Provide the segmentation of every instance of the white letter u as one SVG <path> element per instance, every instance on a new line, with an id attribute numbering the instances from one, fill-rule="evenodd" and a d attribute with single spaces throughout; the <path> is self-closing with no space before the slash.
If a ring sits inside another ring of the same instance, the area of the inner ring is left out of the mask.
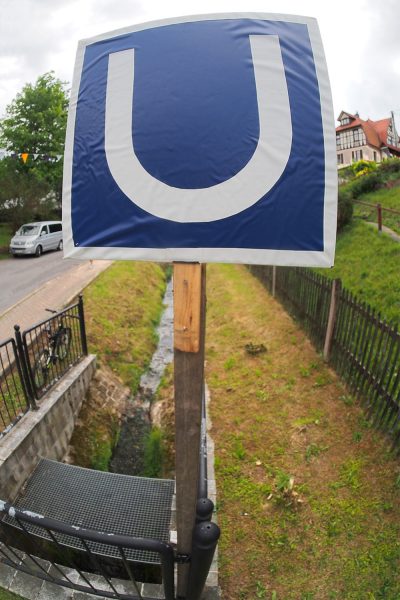
<path id="1" fill-rule="evenodd" d="M 123 193 L 133 202 L 147 212 L 161 218 L 177 222 L 208 222 L 232 216 L 252 206 L 270 190 L 282 174 L 289 158 L 292 140 L 292 129 L 290 107 L 285 73 L 278 36 L 270 35 L 251 35 L 250 41 L 255 78 L 259 119 L 259 140 L 253 155 L 245 166 L 230 179 L 210 187 L 197 189 L 183 189 L 174 187 L 157 180 L 143 168 L 135 153 L 132 124 L 132 108 L 134 100 L 134 49 L 113 53 L 109 55 L 105 123 L 105 151 L 110 172 Z"/>

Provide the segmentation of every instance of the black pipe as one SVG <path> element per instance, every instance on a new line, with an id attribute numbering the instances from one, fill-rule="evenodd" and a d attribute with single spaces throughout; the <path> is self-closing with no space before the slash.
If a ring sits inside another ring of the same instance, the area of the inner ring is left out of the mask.
<path id="1" fill-rule="evenodd" d="M 203 522 L 197 524 L 194 529 L 192 544 L 192 553 L 187 585 L 186 600 L 200 600 L 206 581 L 220 534 L 220 529 L 215 523 L 209 522 Z"/>
<path id="2" fill-rule="evenodd" d="M 214 508 L 214 503 L 208 498 L 199 498 L 196 504 L 196 524 L 202 522 L 211 520 L 212 515 Z"/>

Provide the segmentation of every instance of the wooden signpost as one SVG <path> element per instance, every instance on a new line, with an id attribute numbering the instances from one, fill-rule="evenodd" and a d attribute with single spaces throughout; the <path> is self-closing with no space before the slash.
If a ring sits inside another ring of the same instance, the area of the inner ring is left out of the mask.
<path id="1" fill-rule="evenodd" d="M 317 22 L 307 17 L 245 13 L 180 17 L 136 25 L 79 42 L 68 119 L 64 164 L 63 223 L 65 256 L 71 258 L 174 262 L 174 330 L 177 518 L 178 555 L 191 555 L 191 569 L 181 563 L 178 570 L 178 597 L 199 600 L 208 567 L 193 569 L 200 544 L 196 545 L 196 502 L 198 498 L 202 400 L 204 390 L 205 278 L 205 262 L 327 267 L 333 264 L 336 228 L 337 180 L 334 122 L 327 70 Z M 212 527 L 210 521 L 203 532 L 205 540 Z"/>
<path id="2" fill-rule="evenodd" d="M 178 553 L 190 554 L 192 543 L 192 534 L 195 523 L 196 507 L 199 478 L 199 453 L 201 430 L 202 397 L 204 386 L 204 360 L 206 288 L 206 266 L 198 263 L 174 263 L 173 277 L 174 287 L 174 366 L 175 410 L 176 496 L 178 547 Z M 184 596 L 189 565 L 178 565 L 178 595 Z"/>

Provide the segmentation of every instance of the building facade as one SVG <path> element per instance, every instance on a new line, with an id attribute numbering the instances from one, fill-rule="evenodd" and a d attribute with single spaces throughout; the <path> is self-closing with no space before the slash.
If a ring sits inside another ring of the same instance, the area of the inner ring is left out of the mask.
<path id="1" fill-rule="evenodd" d="M 339 125 L 336 129 L 336 137 L 337 159 L 338 168 L 344 167 L 360 160 L 374 161 L 378 163 L 393 156 L 400 156 L 400 141 L 399 136 L 396 130 L 393 112 L 390 118 L 374 121 L 361 119 L 357 112 L 355 115 L 342 111 L 338 117 Z"/>

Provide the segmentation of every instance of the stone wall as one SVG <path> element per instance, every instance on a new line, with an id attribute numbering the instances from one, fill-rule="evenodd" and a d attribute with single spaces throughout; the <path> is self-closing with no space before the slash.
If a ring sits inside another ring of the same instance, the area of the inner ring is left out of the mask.
<path id="1" fill-rule="evenodd" d="M 40 457 L 58 460 L 62 460 L 67 452 L 74 425 L 91 380 L 96 370 L 96 359 L 95 355 L 89 355 L 69 371 L 51 391 L 42 398 L 37 411 L 29 411 L 3 439 L 0 445 L 0 499 L 12 502 L 15 498 L 23 484 L 35 468 Z"/>

